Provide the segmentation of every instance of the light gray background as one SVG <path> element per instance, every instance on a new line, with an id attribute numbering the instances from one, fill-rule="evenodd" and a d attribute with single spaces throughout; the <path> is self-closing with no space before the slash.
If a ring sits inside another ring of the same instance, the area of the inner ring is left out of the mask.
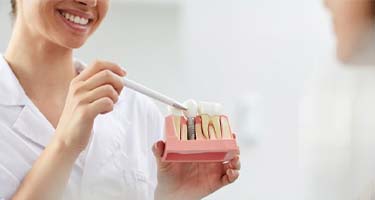
<path id="1" fill-rule="evenodd" d="M 309 75 L 313 66 L 320 62 L 331 48 L 333 43 L 328 16 L 320 1 L 306 0 L 188 0 L 112 0 L 112 6 L 108 17 L 103 25 L 84 47 L 76 52 L 77 57 L 87 62 L 97 59 L 104 59 L 116 62 L 125 66 L 131 78 L 182 101 L 191 98 L 202 100 L 217 101 L 223 103 L 237 133 L 240 141 L 243 167 L 239 181 L 206 199 L 269 200 L 299 200 L 298 157 L 298 109 L 297 105 L 304 81 Z M 0 52 L 4 52 L 11 32 L 8 0 L 0 0 Z M 165 114 L 165 106 L 158 104 Z"/>

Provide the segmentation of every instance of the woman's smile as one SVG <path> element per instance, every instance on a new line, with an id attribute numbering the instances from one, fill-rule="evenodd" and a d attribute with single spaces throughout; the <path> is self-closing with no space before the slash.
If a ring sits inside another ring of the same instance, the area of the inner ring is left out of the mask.
<path id="1" fill-rule="evenodd" d="M 58 16 L 64 24 L 65 27 L 76 33 L 81 34 L 87 33 L 89 31 L 90 27 L 94 20 L 94 16 L 92 14 L 71 9 L 57 9 L 57 12 Z"/>

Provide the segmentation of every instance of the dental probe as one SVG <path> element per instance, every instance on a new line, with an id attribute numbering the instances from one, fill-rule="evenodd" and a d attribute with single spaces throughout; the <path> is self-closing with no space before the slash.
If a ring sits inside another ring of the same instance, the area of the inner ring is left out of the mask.
<path id="1" fill-rule="evenodd" d="M 182 110 L 186 111 L 187 109 L 185 106 L 173 99 L 169 97 L 151 89 L 144 86 L 134 81 L 130 80 L 126 78 L 123 78 L 123 83 L 125 86 L 126 87 L 150 97 L 155 99 L 161 102 L 176 108 Z"/>

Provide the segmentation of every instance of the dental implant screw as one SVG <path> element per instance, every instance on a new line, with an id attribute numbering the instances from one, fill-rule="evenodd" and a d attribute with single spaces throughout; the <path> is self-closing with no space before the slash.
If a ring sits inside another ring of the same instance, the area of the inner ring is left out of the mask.
<path id="1" fill-rule="evenodd" d="M 195 140 L 196 138 L 196 134 L 195 125 L 194 121 L 195 123 L 195 118 L 193 117 L 188 117 L 187 126 L 188 124 L 188 140 Z"/>

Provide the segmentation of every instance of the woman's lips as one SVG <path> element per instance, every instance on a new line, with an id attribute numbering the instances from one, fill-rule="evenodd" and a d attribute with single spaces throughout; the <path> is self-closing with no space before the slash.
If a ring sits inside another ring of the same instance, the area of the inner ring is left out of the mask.
<path id="1" fill-rule="evenodd" d="M 91 25 L 93 20 L 89 16 L 81 14 L 79 15 L 76 14 L 77 12 L 68 11 L 64 10 L 57 10 L 57 14 L 64 24 L 64 26 L 68 27 L 70 30 L 76 33 L 85 33 L 89 30 L 90 26 Z"/>

